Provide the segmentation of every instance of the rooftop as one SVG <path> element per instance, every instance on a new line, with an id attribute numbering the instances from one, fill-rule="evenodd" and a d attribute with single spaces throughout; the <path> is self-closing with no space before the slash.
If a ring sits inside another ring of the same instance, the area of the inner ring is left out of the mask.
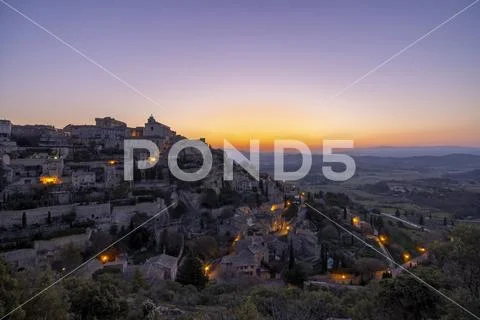
<path id="1" fill-rule="evenodd" d="M 149 258 L 148 263 L 160 265 L 160 266 L 171 269 L 172 268 L 176 267 L 178 259 L 176 257 L 165 254 L 161 254 L 161 255 L 155 257 Z"/>

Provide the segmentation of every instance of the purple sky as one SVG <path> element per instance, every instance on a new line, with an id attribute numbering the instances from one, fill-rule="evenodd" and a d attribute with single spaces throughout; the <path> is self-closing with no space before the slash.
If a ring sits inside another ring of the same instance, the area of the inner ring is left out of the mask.
<path id="1" fill-rule="evenodd" d="M 274 138 L 304 139 L 312 145 L 324 138 L 352 138 L 360 145 L 451 145 L 480 146 L 480 71 L 480 2 L 451 22 L 346 92 L 332 103 L 327 101 L 353 81 L 473 1 L 237 1 L 40 1 L 6 0 L 12 5 L 130 83 L 164 107 L 158 107 L 134 92 L 32 24 L 0 2 L 0 116 L 16 123 L 47 123 L 62 127 L 69 123 L 92 123 L 94 117 L 111 115 L 133 126 L 141 125 L 150 114 L 189 137 L 204 136 L 215 144 L 225 138 L 241 144 L 251 138 L 270 140 Z"/>

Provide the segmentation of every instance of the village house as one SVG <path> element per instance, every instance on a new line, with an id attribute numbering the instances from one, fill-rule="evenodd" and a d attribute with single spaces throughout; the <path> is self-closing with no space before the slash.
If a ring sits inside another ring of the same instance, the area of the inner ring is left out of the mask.
<path id="1" fill-rule="evenodd" d="M 178 258 L 176 257 L 165 254 L 161 254 L 161 255 L 153 257 L 147 260 L 145 264 L 146 272 L 146 276 L 151 280 L 157 280 L 155 279 L 164 280 L 175 280 L 177 275 L 178 267 Z"/>
<path id="2" fill-rule="evenodd" d="M 223 257 L 220 263 L 221 272 L 224 277 L 244 275 L 265 278 L 269 276 L 267 271 L 262 266 L 263 262 L 268 263 L 269 259 L 269 249 L 263 237 L 252 236 L 245 239 L 236 241 L 234 253 Z"/>

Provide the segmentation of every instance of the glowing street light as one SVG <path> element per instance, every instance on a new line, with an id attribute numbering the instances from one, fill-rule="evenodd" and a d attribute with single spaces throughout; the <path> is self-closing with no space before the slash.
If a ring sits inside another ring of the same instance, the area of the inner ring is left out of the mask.
<path id="1" fill-rule="evenodd" d="M 234 239 L 234 243 L 238 242 L 240 239 L 241 241 L 241 239 L 240 235 L 237 235 Z"/>
<path id="2" fill-rule="evenodd" d="M 61 179 L 59 177 L 55 176 L 41 176 L 40 179 L 40 183 L 46 185 L 54 185 L 59 184 L 61 183 Z"/>
<path id="3" fill-rule="evenodd" d="M 410 261 L 411 257 L 411 256 L 408 252 L 404 252 L 403 254 L 403 258 L 405 262 L 406 262 Z"/>
<path id="4" fill-rule="evenodd" d="M 379 241 L 382 243 L 384 243 L 389 239 L 384 235 L 380 235 L 379 237 Z"/>
<path id="5" fill-rule="evenodd" d="M 157 158 L 153 156 L 149 156 L 151 157 L 148 157 L 147 161 L 150 163 L 153 163 L 157 161 Z"/>
<path id="6" fill-rule="evenodd" d="M 209 266 L 211 265 L 205 265 L 204 267 L 204 271 L 205 275 L 208 275 L 209 272 L 211 267 Z"/>
<path id="7" fill-rule="evenodd" d="M 418 247 L 417 249 L 420 253 L 424 253 L 428 250 L 426 248 L 422 247 Z"/>
<path id="8" fill-rule="evenodd" d="M 354 226 L 359 227 L 360 223 L 360 218 L 357 216 L 356 216 L 352 218 L 352 222 Z"/>
<path id="9" fill-rule="evenodd" d="M 101 254 L 100 259 L 103 264 L 107 263 L 109 259 L 108 255 L 102 255 Z"/>

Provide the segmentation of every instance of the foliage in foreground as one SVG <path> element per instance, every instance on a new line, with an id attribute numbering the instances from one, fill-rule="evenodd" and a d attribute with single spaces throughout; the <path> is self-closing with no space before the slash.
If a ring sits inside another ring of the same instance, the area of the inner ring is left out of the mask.
<path id="1" fill-rule="evenodd" d="M 389 279 L 352 290 L 344 288 L 303 288 L 290 287 L 277 283 L 252 284 L 246 281 L 202 285 L 201 277 L 192 275 L 187 286 L 177 282 L 167 281 L 149 286 L 137 271 L 132 280 L 125 280 L 120 275 L 102 274 L 94 279 L 74 278 L 66 279 L 26 305 L 12 315 L 11 319 L 237 319 L 266 319 L 270 320 L 347 318 L 380 320 L 423 319 L 461 320 L 471 319 L 471 316 L 408 274 Z M 431 258 L 428 265 L 411 269 L 416 275 L 475 314 L 480 314 L 480 301 L 478 292 L 480 259 L 480 254 L 476 249 L 480 239 L 480 231 L 470 227 L 459 227 L 452 233 L 453 241 L 431 248 Z M 4 314 L 42 289 L 54 280 L 55 274 L 51 271 L 34 271 L 12 272 L 5 263 L 0 262 L 0 314 Z M 201 270 L 198 260 L 192 259 L 183 269 L 184 275 L 189 270 Z"/>

